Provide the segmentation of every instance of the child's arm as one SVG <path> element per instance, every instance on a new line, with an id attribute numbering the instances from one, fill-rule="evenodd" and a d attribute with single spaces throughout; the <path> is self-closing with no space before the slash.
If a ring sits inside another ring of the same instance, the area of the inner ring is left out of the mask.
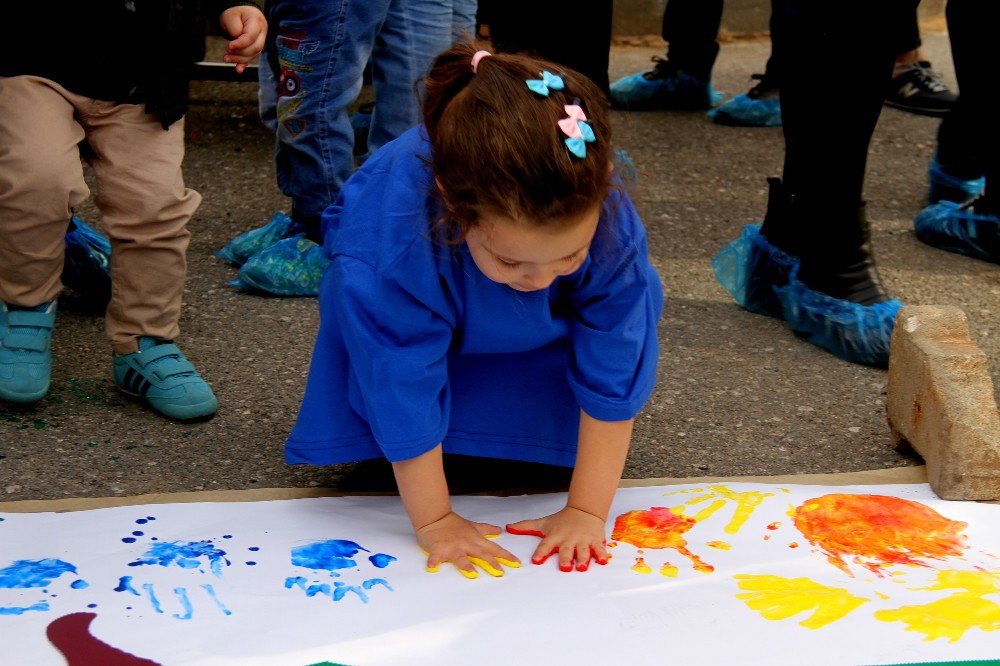
<path id="1" fill-rule="evenodd" d="M 440 444 L 433 449 L 415 458 L 393 463 L 393 469 L 401 497 L 414 529 L 419 546 L 428 554 L 427 569 L 434 573 L 442 562 L 450 562 L 467 577 L 475 578 L 477 574 L 474 562 L 493 576 L 503 575 L 503 566 L 519 567 L 519 560 L 506 550 L 485 538 L 489 535 L 495 536 L 501 533 L 501 528 L 492 524 L 471 522 L 452 512 L 449 493 L 443 469 L 442 450 Z"/>
<path id="2" fill-rule="evenodd" d="M 220 24 L 232 39 L 227 46 L 227 52 L 223 59 L 226 63 L 236 63 L 236 73 L 242 73 L 245 69 L 247 64 L 262 51 L 267 33 L 267 23 L 263 14 L 257 7 L 249 5 L 241 5 L 228 8 L 222 12 L 219 18 Z"/>
<path id="3" fill-rule="evenodd" d="M 608 422 L 595 419 L 581 410 L 577 459 L 572 478 L 566 507 L 559 512 L 543 518 L 523 521 L 507 526 L 509 532 L 517 534 L 530 534 L 543 537 L 532 557 L 532 563 L 540 564 L 558 551 L 560 570 L 571 571 L 575 562 L 577 571 L 586 571 L 592 558 L 600 564 L 606 564 L 608 559 L 605 528 L 609 510 L 620 480 L 631 438 L 634 420 Z"/>

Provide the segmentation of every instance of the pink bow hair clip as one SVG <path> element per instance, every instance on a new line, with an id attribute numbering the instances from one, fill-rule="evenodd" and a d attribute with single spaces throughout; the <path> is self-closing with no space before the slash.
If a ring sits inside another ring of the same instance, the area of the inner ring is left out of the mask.
<path id="1" fill-rule="evenodd" d="M 562 131 L 570 138 L 581 138 L 582 134 L 578 122 L 587 122 L 587 117 L 585 113 L 579 105 L 565 105 L 564 110 L 569 116 L 557 122 Z"/>

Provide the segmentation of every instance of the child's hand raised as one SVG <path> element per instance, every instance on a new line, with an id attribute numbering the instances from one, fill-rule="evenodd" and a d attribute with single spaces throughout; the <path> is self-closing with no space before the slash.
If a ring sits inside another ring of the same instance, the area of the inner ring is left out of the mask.
<path id="1" fill-rule="evenodd" d="M 498 536 L 503 530 L 498 526 L 470 521 L 450 511 L 442 518 L 417 530 L 416 535 L 418 543 L 428 556 L 427 567 L 428 572 L 436 572 L 441 563 L 450 562 L 467 578 L 478 578 L 477 565 L 492 576 L 500 576 L 504 574 L 503 566 L 514 568 L 521 566 L 519 560 L 505 549 L 487 539 L 488 536 Z"/>
<path id="2" fill-rule="evenodd" d="M 240 5 L 225 10 L 220 16 L 220 24 L 232 39 L 227 46 L 227 52 L 223 59 L 226 63 L 236 63 L 236 73 L 242 73 L 250 61 L 262 51 L 267 33 L 267 23 L 263 14 L 257 7 L 246 5 Z"/>
<path id="3" fill-rule="evenodd" d="M 542 538 L 532 557 L 532 564 L 542 564 L 551 556 L 558 553 L 559 570 L 569 572 L 573 570 L 584 571 L 588 570 L 591 559 L 604 566 L 609 558 L 606 548 L 605 533 L 605 520 L 585 511 L 568 506 L 558 512 L 542 518 L 522 521 L 506 526 L 507 531 L 512 534 L 537 536 Z"/>

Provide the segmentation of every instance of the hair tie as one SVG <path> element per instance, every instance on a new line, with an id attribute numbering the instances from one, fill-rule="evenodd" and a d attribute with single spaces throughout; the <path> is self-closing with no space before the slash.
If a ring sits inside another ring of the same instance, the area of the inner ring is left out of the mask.
<path id="1" fill-rule="evenodd" d="M 474 74 L 477 72 L 478 65 L 483 58 L 493 54 L 488 51 L 484 50 L 480 50 L 473 55 L 471 59 L 471 68 Z"/>

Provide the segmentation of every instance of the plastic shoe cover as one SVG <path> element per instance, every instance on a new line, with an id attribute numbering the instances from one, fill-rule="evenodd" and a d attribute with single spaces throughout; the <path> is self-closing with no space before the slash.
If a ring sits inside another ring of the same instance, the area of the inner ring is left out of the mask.
<path id="1" fill-rule="evenodd" d="M 142 336 L 138 341 L 139 351 L 129 354 L 115 355 L 113 362 L 113 377 L 118 390 L 142 400 L 158 413 L 169 418 L 184 421 L 204 420 L 212 416 L 217 412 L 218 402 L 212 390 L 175 344 Z"/>
<path id="2" fill-rule="evenodd" d="M 280 241 L 263 251 L 253 256 L 239 271 L 236 279 L 231 284 L 247 291 L 280 296 L 316 296 L 325 270 L 330 262 L 319 245 L 301 235 Z"/>
<path id="3" fill-rule="evenodd" d="M 1000 264 L 1000 217 L 979 213 L 972 209 L 951 201 L 941 201 L 924 209 L 915 217 L 914 224 L 917 237 L 925 243 L 939 248 Z"/>
<path id="4" fill-rule="evenodd" d="M 802 335 L 810 342 L 847 361 L 884 368 L 888 362 L 891 336 L 896 316 L 903 304 L 897 299 L 866 306 L 832 297 L 813 290 L 797 279 L 798 266 L 796 266 L 787 285 L 774 289 L 781 301 L 785 320 L 793 331 Z"/>
<path id="5" fill-rule="evenodd" d="M 47 393 L 50 385 L 51 361 L 50 343 L 56 316 L 56 302 L 52 301 L 31 309 L 9 310 L 6 303 L 0 302 L 0 400 L 16 403 L 27 404 L 37 402 Z"/>
<path id="6" fill-rule="evenodd" d="M 778 127 L 782 125 L 780 101 L 775 98 L 754 99 L 745 93 L 741 93 L 717 107 L 709 111 L 707 115 L 719 124 L 732 126 L 749 127 Z"/>
<path id="7" fill-rule="evenodd" d="M 985 178 L 981 177 L 976 179 L 962 179 L 947 173 L 940 164 L 935 156 L 930 163 L 928 170 L 929 181 L 928 196 L 928 205 L 932 205 L 941 201 L 952 201 L 958 203 L 963 203 L 980 195 L 985 187 Z"/>
<path id="8" fill-rule="evenodd" d="M 254 255 L 280 240 L 291 237 L 296 234 L 295 224 L 289 216 L 281 212 L 276 212 L 267 224 L 239 235 L 228 242 L 221 250 L 217 251 L 214 255 L 240 267 Z"/>
<path id="9" fill-rule="evenodd" d="M 868 365 L 884 366 L 888 362 L 889 344 L 895 317 L 903 303 L 895 299 L 870 306 L 865 306 L 832 297 L 810 289 L 797 278 L 799 260 L 777 248 L 759 233 L 760 225 L 746 225 L 740 238 L 727 244 L 713 259 L 712 265 L 718 280 L 742 307 L 752 312 L 785 319 L 792 330 L 805 336 L 809 341 L 845 360 Z"/>
<path id="10" fill-rule="evenodd" d="M 72 216 L 65 239 L 65 261 L 61 278 L 64 286 L 76 293 L 87 307 L 97 310 L 105 310 L 111 298 L 111 284 L 110 261 L 111 247 L 109 239 L 79 218 Z"/>
<path id="11" fill-rule="evenodd" d="M 756 313 L 782 318 L 782 308 L 774 289 L 787 284 L 792 269 L 797 266 L 798 260 L 772 245 L 761 233 L 759 224 L 745 225 L 740 238 L 725 245 L 711 261 L 717 279 L 741 307 Z"/>
<path id="12" fill-rule="evenodd" d="M 709 109 L 721 100 L 722 95 L 714 91 L 712 85 L 683 72 L 677 72 L 662 78 L 646 78 L 645 73 L 638 73 L 619 79 L 610 85 L 610 94 L 613 102 L 619 107 L 634 110 L 677 109 Z"/>

